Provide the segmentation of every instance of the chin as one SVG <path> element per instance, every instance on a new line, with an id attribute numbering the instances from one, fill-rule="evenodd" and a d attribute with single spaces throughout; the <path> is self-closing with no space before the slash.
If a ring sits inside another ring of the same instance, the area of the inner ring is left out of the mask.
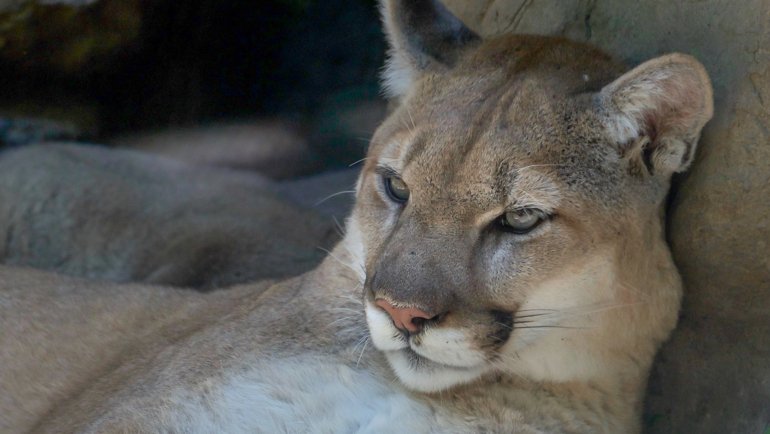
<path id="1" fill-rule="evenodd" d="M 468 368 L 448 366 L 434 362 L 417 354 L 410 349 L 407 348 L 395 351 L 388 351 L 384 353 L 391 367 L 401 382 L 408 388 L 416 391 L 429 393 L 443 391 L 456 386 L 472 382 L 482 376 L 488 370 L 481 367 L 472 367 Z"/>

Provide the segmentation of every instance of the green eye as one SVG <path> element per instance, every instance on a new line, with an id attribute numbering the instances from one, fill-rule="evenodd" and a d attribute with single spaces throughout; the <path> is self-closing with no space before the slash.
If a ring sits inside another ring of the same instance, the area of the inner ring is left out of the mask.
<path id="1" fill-rule="evenodd" d="M 389 197 L 394 201 L 398 203 L 405 203 L 409 199 L 410 193 L 409 189 L 402 179 L 394 176 L 388 176 L 384 178 L 385 189 Z"/>
<path id="2" fill-rule="evenodd" d="M 530 232 L 545 220 L 547 216 L 544 212 L 533 208 L 523 208 L 507 212 L 499 217 L 498 223 L 499 227 L 505 231 L 517 234 L 524 234 Z"/>

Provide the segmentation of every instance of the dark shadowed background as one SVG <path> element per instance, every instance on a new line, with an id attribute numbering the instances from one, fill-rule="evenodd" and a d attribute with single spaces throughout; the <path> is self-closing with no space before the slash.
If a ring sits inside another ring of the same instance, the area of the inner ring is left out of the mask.
<path id="1" fill-rule="evenodd" d="M 377 80 L 384 56 L 384 47 L 375 0 L 270 0 L 258 1 L 90 0 L 32 1 L 0 0 L 0 105 L 0 142 L 6 145 L 26 143 L 40 138 L 75 138 L 101 142 L 126 133 L 259 117 L 278 117 L 295 121 L 325 164 L 349 163 L 359 158 L 371 127 L 383 113 Z M 367 121 L 348 118 L 360 114 L 367 109 L 375 119 Z"/>

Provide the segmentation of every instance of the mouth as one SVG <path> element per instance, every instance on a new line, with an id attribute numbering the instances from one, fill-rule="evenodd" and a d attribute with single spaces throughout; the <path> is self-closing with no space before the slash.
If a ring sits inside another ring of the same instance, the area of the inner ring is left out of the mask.
<path id="1" fill-rule="evenodd" d="M 366 316 L 372 341 L 375 347 L 382 352 L 396 375 L 404 385 L 411 389 L 423 392 L 435 392 L 447 389 L 456 385 L 473 381 L 491 368 L 479 351 L 468 351 L 466 339 L 461 339 L 459 333 L 432 331 L 428 336 L 418 335 L 409 337 L 395 328 L 390 319 L 382 310 L 367 302 L 366 309 Z M 457 346 L 462 345 L 464 350 Z"/>
<path id="2" fill-rule="evenodd" d="M 393 339 L 387 349 L 383 348 L 378 348 L 387 356 L 398 354 L 400 359 L 407 363 L 411 369 L 418 371 L 441 369 L 466 370 L 475 368 L 477 366 L 455 365 L 435 360 L 428 355 L 424 355 L 419 352 L 419 347 L 414 348 L 410 338 L 401 334 L 393 335 Z"/>
<path id="3" fill-rule="evenodd" d="M 449 369 L 464 370 L 470 369 L 472 368 L 461 366 L 455 366 L 442 363 L 421 355 L 415 351 L 410 346 L 399 350 L 403 353 L 411 368 L 415 370 Z"/>

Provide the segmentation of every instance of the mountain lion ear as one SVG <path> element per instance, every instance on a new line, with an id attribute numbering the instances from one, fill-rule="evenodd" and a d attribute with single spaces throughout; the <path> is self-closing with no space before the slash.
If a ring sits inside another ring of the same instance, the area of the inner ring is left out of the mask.
<path id="1" fill-rule="evenodd" d="M 381 8 L 386 34 L 390 45 L 389 58 L 383 75 L 385 91 L 389 97 L 403 96 L 421 71 L 440 70 L 453 65 L 463 47 L 480 40 L 480 37 L 468 28 L 444 6 L 437 0 L 382 0 Z"/>
<path id="2" fill-rule="evenodd" d="M 703 127 L 713 114 L 712 90 L 709 78 L 703 66 L 693 57 L 681 54 L 669 54 L 646 62 L 628 72 L 602 89 L 598 95 L 598 102 L 607 132 L 632 161 L 642 162 L 649 173 L 667 175 L 686 170 L 692 161 L 699 136 Z"/>

